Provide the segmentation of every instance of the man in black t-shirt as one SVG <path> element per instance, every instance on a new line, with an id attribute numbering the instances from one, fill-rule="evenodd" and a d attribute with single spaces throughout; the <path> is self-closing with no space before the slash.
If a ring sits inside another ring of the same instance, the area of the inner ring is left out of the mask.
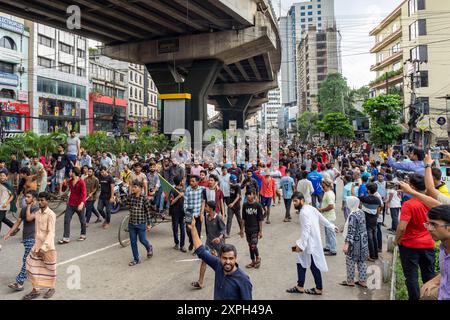
<path id="1" fill-rule="evenodd" d="M 232 174 L 230 177 L 230 198 L 227 213 L 227 227 L 226 225 L 227 233 L 226 238 L 229 238 L 231 230 L 233 217 L 235 215 L 237 219 L 239 227 L 241 227 L 241 222 L 242 220 L 240 211 L 241 207 L 241 188 L 238 183 L 238 179 L 236 175 Z"/>
<path id="2" fill-rule="evenodd" d="M 109 228 L 111 219 L 111 205 L 114 201 L 114 193 L 115 183 L 114 179 L 108 172 L 107 168 L 103 165 L 100 169 L 99 183 L 100 185 L 100 193 L 97 210 L 104 219 L 103 228 L 105 229 Z M 104 211 L 105 208 L 106 214 Z"/>
<path id="3" fill-rule="evenodd" d="M 20 273 L 16 276 L 16 281 L 8 285 L 8 287 L 16 291 L 21 291 L 24 289 L 23 285 L 27 277 L 26 265 L 25 264 L 26 259 L 35 243 L 35 215 L 34 217 L 35 212 L 39 210 L 39 207 L 37 203 L 37 191 L 31 190 L 26 192 L 25 196 L 26 206 L 21 209 L 20 215 L 17 220 L 13 226 L 9 231 L 4 238 L 5 241 L 9 240 L 12 235 L 15 234 L 16 230 L 18 231 L 21 224 L 23 221 L 23 240 L 24 252 L 22 261 L 23 261 L 22 267 Z"/>
<path id="4" fill-rule="evenodd" d="M 69 175 L 69 172 L 72 166 L 72 164 L 69 159 L 69 158 L 65 152 L 65 147 L 61 143 L 58 147 L 58 153 L 52 156 L 56 160 L 54 166 L 54 173 L 56 177 L 56 183 L 58 186 L 59 195 L 62 195 L 62 190 L 63 184 L 65 180 Z"/>
<path id="5" fill-rule="evenodd" d="M 244 231 L 245 229 L 246 238 L 249 246 L 250 254 L 252 262 L 245 267 L 249 268 L 259 268 L 261 264 L 261 260 L 257 246 L 258 240 L 262 238 L 262 221 L 264 220 L 263 211 L 261 204 L 256 202 L 256 195 L 254 189 L 246 190 L 247 203 L 243 204 L 242 215 L 241 230 L 240 235 L 242 239 L 244 236 Z"/>
<path id="6" fill-rule="evenodd" d="M 174 181 L 176 190 L 172 190 L 169 195 L 170 202 L 169 213 L 172 219 L 172 227 L 175 246 L 174 247 L 175 250 L 180 250 L 183 252 L 187 252 L 184 246 L 185 244 L 185 223 L 184 219 L 185 215 L 184 210 L 184 194 L 183 181 L 182 177 L 175 176 Z M 178 239 L 178 231 L 180 231 L 180 239 Z"/>

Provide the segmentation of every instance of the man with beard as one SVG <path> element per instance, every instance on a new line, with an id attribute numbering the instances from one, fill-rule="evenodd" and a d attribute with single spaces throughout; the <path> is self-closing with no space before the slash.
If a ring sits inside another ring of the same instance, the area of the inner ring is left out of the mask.
<path id="1" fill-rule="evenodd" d="M 297 253 L 297 264 L 298 280 L 297 285 L 292 288 L 287 290 L 288 293 L 304 293 L 314 295 L 322 295 L 323 288 L 321 272 L 327 272 L 328 268 L 325 258 L 321 240 L 320 225 L 336 230 L 338 233 L 338 228 L 327 220 L 317 209 L 309 205 L 305 205 L 305 201 L 304 197 L 301 193 L 297 192 L 292 197 L 294 206 L 300 213 L 300 238 L 296 241 L 296 245 L 292 247 L 292 251 Z M 309 267 L 313 275 L 316 287 L 304 290 L 306 271 Z"/>
<path id="2" fill-rule="evenodd" d="M 213 256 L 205 247 L 202 243 L 195 227 L 195 217 L 188 227 L 191 232 L 196 255 L 201 259 L 215 271 L 214 300 L 252 300 L 252 284 L 248 275 L 241 270 L 237 263 L 237 252 L 235 246 L 228 244 L 224 244 L 220 249 L 218 257 Z"/>

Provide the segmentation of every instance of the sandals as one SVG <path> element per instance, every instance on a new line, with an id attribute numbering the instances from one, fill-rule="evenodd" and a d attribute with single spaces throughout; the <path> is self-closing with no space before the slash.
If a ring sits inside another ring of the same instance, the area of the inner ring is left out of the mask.
<path id="1" fill-rule="evenodd" d="M 58 244 L 62 245 L 67 244 L 71 241 L 67 241 L 63 239 L 62 239 L 58 241 Z"/>
<path id="2" fill-rule="evenodd" d="M 351 287 L 355 287 L 355 284 L 350 284 L 350 283 L 346 281 L 341 281 L 343 282 L 339 283 L 340 285 L 345 286 Z"/>
<path id="3" fill-rule="evenodd" d="M 253 260 L 250 264 L 246 265 L 246 268 L 254 268 L 255 267 L 255 263 Z"/>
<path id="4" fill-rule="evenodd" d="M 322 295 L 322 292 L 318 292 L 316 288 L 312 288 L 310 289 L 306 289 L 305 292 L 306 294 L 315 295 Z"/>
<path id="5" fill-rule="evenodd" d="M 86 236 L 80 236 L 78 239 L 78 241 L 85 241 L 86 240 Z"/>
<path id="6" fill-rule="evenodd" d="M 192 282 L 191 285 L 193 287 L 196 289 L 202 289 L 203 287 L 203 285 L 199 285 L 201 284 L 197 281 L 196 282 Z"/>
<path id="7" fill-rule="evenodd" d="M 44 298 L 46 299 L 50 299 L 55 293 L 55 289 L 50 289 L 45 293 Z"/>
<path id="8" fill-rule="evenodd" d="M 367 288 L 367 285 L 364 285 L 362 284 L 358 281 L 356 281 L 355 284 L 363 288 Z"/>
<path id="9" fill-rule="evenodd" d="M 24 296 L 22 299 L 25 300 L 31 300 L 35 299 L 40 296 L 40 292 L 36 291 L 32 290 L 34 291 L 32 291 Z"/>
<path id="10" fill-rule="evenodd" d="M 128 266 L 130 266 L 131 267 L 136 265 L 140 263 L 139 261 L 134 261 L 134 260 L 130 262 L 129 262 Z"/>
<path id="11" fill-rule="evenodd" d="M 24 290 L 24 286 L 18 283 L 14 282 L 15 283 L 10 283 L 8 286 L 9 288 L 14 290 L 17 291 L 22 291 Z"/>
<path id="12" fill-rule="evenodd" d="M 259 260 L 258 258 L 254 264 L 254 268 L 258 269 L 261 265 L 261 258 L 259 258 Z"/>
<path id="13" fill-rule="evenodd" d="M 298 293 L 302 294 L 306 292 L 304 291 L 297 290 L 299 289 L 296 286 L 292 288 L 286 290 L 287 293 Z"/>

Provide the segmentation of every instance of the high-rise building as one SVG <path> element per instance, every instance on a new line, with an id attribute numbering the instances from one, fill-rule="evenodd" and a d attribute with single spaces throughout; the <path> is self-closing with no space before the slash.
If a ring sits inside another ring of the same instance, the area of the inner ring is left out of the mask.
<path id="1" fill-rule="evenodd" d="M 318 30 L 314 27 L 310 27 L 299 44 L 297 49 L 298 73 L 298 98 L 299 112 L 320 112 L 318 102 L 318 96 L 321 84 L 327 77 L 330 73 L 341 73 L 340 48 L 341 37 L 336 28 L 328 28 L 325 30 Z"/>
<path id="2" fill-rule="evenodd" d="M 282 43 L 281 91 L 281 98 L 283 107 L 296 106 L 298 101 L 297 92 L 298 85 L 297 82 L 297 47 L 300 42 L 308 30 L 313 27 L 320 31 L 329 28 L 334 28 L 336 24 L 334 12 L 334 0 L 313 0 L 293 4 L 285 17 L 280 17 L 279 22 L 280 35 Z"/>
<path id="3" fill-rule="evenodd" d="M 279 127 L 278 116 L 281 106 L 280 89 L 278 88 L 269 92 L 268 95 L 269 100 L 267 103 L 263 104 L 261 109 L 259 112 L 260 121 L 263 128 L 270 130 L 270 129 Z"/>
<path id="4" fill-rule="evenodd" d="M 0 13 L 0 138 L 5 138 L 29 129 L 30 125 L 30 109 L 28 95 L 28 86 L 29 66 L 28 68 L 29 39 L 30 35 L 29 30 L 24 24 L 24 20 L 16 17 Z"/>
<path id="5" fill-rule="evenodd" d="M 89 77 L 88 79 L 89 56 L 87 39 L 77 35 L 40 24 L 26 21 L 26 26 L 30 27 L 30 57 L 32 62 L 29 74 L 30 105 L 32 105 L 31 112 L 33 118 L 32 127 L 34 132 L 44 134 L 62 130 L 67 131 L 76 130 L 83 136 L 89 132 L 88 109 Z"/>

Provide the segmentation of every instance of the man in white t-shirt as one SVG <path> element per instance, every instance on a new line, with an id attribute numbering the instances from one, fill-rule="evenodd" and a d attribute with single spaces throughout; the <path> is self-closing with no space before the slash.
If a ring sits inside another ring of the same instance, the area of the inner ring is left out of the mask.
<path id="1" fill-rule="evenodd" d="M 76 136 L 76 131 L 72 130 L 70 132 L 70 136 L 67 140 L 67 146 L 68 144 L 67 152 L 67 156 L 68 156 L 70 161 L 75 165 L 77 160 L 81 155 L 81 143 L 80 139 Z"/>
<path id="2" fill-rule="evenodd" d="M 397 185 L 393 182 L 393 178 L 391 174 L 386 174 L 387 186 L 387 192 L 386 209 L 386 213 L 390 212 L 391 217 L 392 221 L 391 228 L 387 230 L 395 233 L 399 222 L 399 218 L 401 205 L 401 200 L 398 194 Z"/>

